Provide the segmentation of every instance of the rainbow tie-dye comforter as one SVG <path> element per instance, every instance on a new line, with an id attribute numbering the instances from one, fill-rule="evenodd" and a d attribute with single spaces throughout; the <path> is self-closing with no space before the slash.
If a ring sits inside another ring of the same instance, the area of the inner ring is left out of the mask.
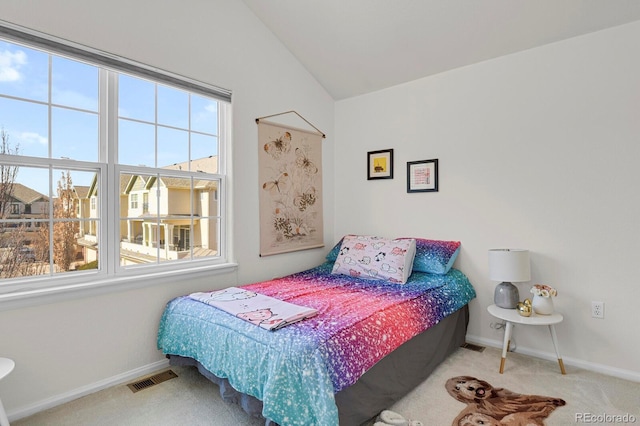
<path id="1" fill-rule="evenodd" d="M 193 358 L 216 376 L 227 379 L 236 390 L 254 396 L 263 402 L 263 416 L 282 425 L 338 425 L 338 414 L 333 394 L 356 382 L 360 376 L 381 359 L 406 341 L 429 328 L 462 307 L 475 297 L 475 292 L 465 275 L 453 268 L 445 276 L 414 272 L 406 284 L 401 285 L 331 274 L 333 262 L 327 262 L 315 268 L 285 277 L 241 287 L 248 290 L 318 310 L 318 315 L 275 331 L 269 331 L 186 296 L 179 297 L 169 302 L 161 319 L 158 335 L 158 347 L 163 353 Z"/>

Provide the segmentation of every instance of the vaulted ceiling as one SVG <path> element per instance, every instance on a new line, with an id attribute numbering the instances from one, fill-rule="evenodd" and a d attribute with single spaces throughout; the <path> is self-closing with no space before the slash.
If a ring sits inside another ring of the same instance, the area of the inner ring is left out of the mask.
<path id="1" fill-rule="evenodd" d="M 243 0 L 265 25 L 269 28 L 336 100 L 343 99 L 374 91 L 467 65 L 630 22 L 640 20 L 640 1 L 636 0 Z"/>

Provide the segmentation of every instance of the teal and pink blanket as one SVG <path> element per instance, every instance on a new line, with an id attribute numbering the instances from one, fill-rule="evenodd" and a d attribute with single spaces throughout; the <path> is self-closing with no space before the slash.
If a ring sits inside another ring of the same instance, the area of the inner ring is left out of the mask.
<path id="1" fill-rule="evenodd" d="M 158 347 L 163 353 L 193 358 L 216 376 L 227 379 L 235 389 L 260 399 L 263 403 L 263 416 L 281 425 L 338 425 L 338 414 L 333 394 L 356 382 L 368 369 L 403 343 L 434 325 L 466 304 L 475 297 L 475 291 L 464 274 L 454 268 L 444 275 L 414 272 L 404 285 L 331 274 L 333 262 L 327 262 L 315 268 L 285 277 L 244 286 L 240 288 L 317 310 L 317 315 L 275 331 L 269 331 L 221 310 L 186 296 L 178 297 L 168 303 L 161 320 L 158 335 Z"/>

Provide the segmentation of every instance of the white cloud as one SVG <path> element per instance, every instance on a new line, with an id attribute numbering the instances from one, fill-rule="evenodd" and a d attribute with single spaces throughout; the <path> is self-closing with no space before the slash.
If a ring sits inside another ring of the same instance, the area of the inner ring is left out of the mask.
<path id="1" fill-rule="evenodd" d="M 0 82 L 13 82 L 21 79 L 20 68 L 27 63 L 27 55 L 22 51 L 11 52 L 7 50 L 0 51 Z"/>
<path id="2" fill-rule="evenodd" d="M 201 109 L 195 111 L 195 112 L 192 116 L 194 123 L 203 123 L 207 124 L 211 122 L 212 118 L 217 118 L 217 104 L 213 102 L 205 104 Z"/>
<path id="3" fill-rule="evenodd" d="M 37 133 L 33 132 L 22 132 L 17 135 L 17 137 L 21 143 L 23 142 L 27 144 L 32 144 L 34 143 L 44 145 L 46 146 L 48 142 L 47 138 Z"/>

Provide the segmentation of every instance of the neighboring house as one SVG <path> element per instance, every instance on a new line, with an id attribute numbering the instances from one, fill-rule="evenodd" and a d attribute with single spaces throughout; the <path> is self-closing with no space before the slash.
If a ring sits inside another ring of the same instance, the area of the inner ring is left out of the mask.
<path id="1" fill-rule="evenodd" d="M 12 228 L 18 228 L 19 224 L 24 224 L 24 229 L 27 233 L 27 240 L 29 240 L 29 233 L 37 231 L 39 224 L 35 219 L 43 219 L 48 214 L 49 202 L 48 197 L 20 183 L 13 183 L 9 203 L 8 213 L 5 218 L 11 221 L 7 223 L 3 227 L 3 234 L 11 232 Z M 2 241 L 6 240 L 7 236 L 2 234 Z"/>
<path id="2" fill-rule="evenodd" d="M 78 218 L 82 219 L 86 219 L 90 218 L 90 200 L 88 196 L 90 188 L 89 186 L 84 186 L 74 185 L 72 191 L 73 189 L 73 194 L 74 206 L 76 210 L 76 214 Z M 82 221 L 79 228 L 79 238 L 83 237 L 85 233 L 90 233 L 89 221 Z"/>
<path id="3" fill-rule="evenodd" d="M 96 210 L 97 202 L 96 180 L 94 179 L 91 186 L 78 186 L 74 185 L 73 189 L 74 205 L 77 216 L 81 220 L 79 226 L 77 241 L 78 245 L 82 251 L 82 256 L 86 263 L 97 260 L 97 248 L 98 244 L 97 233 L 97 221 L 92 219 L 97 219 L 98 215 Z"/>
<path id="4" fill-rule="evenodd" d="M 122 265 L 155 262 L 159 252 L 160 260 L 176 260 L 190 255 L 191 243 L 194 248 L 194 256 L 199 257 L 217 255 L 218 227 L 217 220 L 206 218 L 218 216 L 218 189 L 216 181 L 198 180 L 194 182 L 194 196 L 191 204 L 190 180 L 181 178 L 122 174 L 120 181 L 120 256 Z M 97 220 L 84 220 L 82 226 L 78 243 L 83 247 L 85 258 L 87 262 L 97 259 L 98 241 Z M 85 193 L 78 191 L 78 195 L 83 194 L 79 215 L 80 219 L 98 219 L 99 215 L 97 200 L 98 190 L 96 177 Z M 192 161 L 192 170 L 217 173 L 217 155 Z M 188 168 L 188 163 L 184 162 L 165 167 L 165 169 L 177 169 Z"/>
<path id="5" fill-rule="evenodd" d="M 14 219 L 18 218 L 23 219 L 38 218 L 42 219 L 43 215 L 47 214 L 49 199 L 48 197 L 30 188 L 19 183 L 13 183 L 10 212 L 7 219 Z"/>

